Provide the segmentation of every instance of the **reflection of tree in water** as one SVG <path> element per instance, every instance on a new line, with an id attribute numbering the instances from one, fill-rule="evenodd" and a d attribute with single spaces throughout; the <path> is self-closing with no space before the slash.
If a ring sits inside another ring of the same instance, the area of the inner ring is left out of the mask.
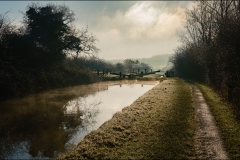
<path id="1" fill-rule="evenodd" d="M 79 125 L 84 128 L 87 128 L 87 125 L 93 125 L 95 122 L 95 117 L 98 112 L 97 106 L 99 103 L 90 104 L 90 108 L 86 107 L 88 105 L 83 103 L 81 98 L 78 98 L 77 105 L 75 106 L 81 106 L 76 112 L 72 112 L 70 116 L 66 111 L 66 107 L 65 107 L 69 100 L 75 98 L 70 96 L 67 98 L 57 97 L 52 94 L 49 96 L 46 95 L 41 97 L 35 96 L 22 100 L 10 101 L 5 103 L 1 103 L 0 112 L 0 159 L 10 158 L 14 155 L 15 157 L 18 151 L 19 158 L 25 158 L 20 156 L 29 154 L 33 157 L 38 158 L 42 158 L 46 157 L 53 158 L 59 154 L 66 151 L 66 144 L 72 138 L 74 133 L 79 129 Z M 92 92 L 100 89 L 99 88 L 95 88 L 88 91 Z"/>
<path id="2" fill-rule="evenodd" d="M 130 88 L 134 88 L 135 84 L 130 84 L 132 83 L 128 84 L 119 84 L 120 87 L 125 86 L 129 86 Z"/>
<path id="3" fill-rule="evenodd" d="M 63 152 L 65 143 L 68 139 L 68 133 L 62 129 L 59 128 L 59 124 L 64 121 L 64 117 L 62 113 L 61 107 L 53 105 L 49 105 L 46 107 L 40 105 L 39 107 L 35 107 L 27 111 L 25 107 L 21 107 L 22 111 L 19 110 L 15 112 L 20 112 L 20 114 L 10 115 L 8 117 L 4 117 L 5 123 L 1 125 L 1 136 L 3 139 L 7 139 L 7 141 L 1 141 L 0 144 L 3 148 L 0 152 L 1 158 L 3 158 L 7 156 L 11 156 L 11 154 L 16 152 L 25 151 L 19 149 L 17 144 L 22 141 L 23 142 L 27 142 L 28 145 L 27 148 L 29 150 L 29 154 L 34 157 L 38 157 L 40 153 L 38 152 L 40 151 L 42 152 L 42 156 L 47 157 L 54 157 L 54 151 L 59 151 Z"/>
<path id="4" fill-rule="evenodd" d="M 80 118 L 82 123 L 81 124 L 82 128 L 84 126 L 91 126 L 95 124 L 96 122 L 95 118 L 99 112 L 98 106 L 101 104 L 100 100 L 95 100 L 91 102 L 87 102 L 85 98 L 81 97 L 78 98 L 70 101 L 64 106 L 65 111 L 64 112 L 65 117 L 69 117 L 70 119 L 70 120 L 76 117 L 78 117 Z"/>
<path id="5" fill-rule="evenodd" d="M 78 98 L 68 102 L 65 106 L 66 109 L 65 114 L 66 115 L 70 115 L 74 113 L 78 115 L 80 117 L 81 121 L 81 126 L 80 124 L 77 128 L 78 132 L 80 132 L 81 135 L 84 136 L 92 130 L 97 122 L 96 119 L 97 115 L 99 114 L 99 110 L 98 106 L 101 104 L 100 100 L 95 100 L 91 102 L 87 102 L 87 101 L 85 98 L 81 97 Z M 72 137 L 71 138 L 66 145 L 67 147 L 67 148 L 71 149 L 71 148 L 75 147 L 75 144 L 77 137 L 74 137 L 78 135 L 74 134 L 71 134 Z M 67 128 L 68 128 L 66 125 L 64 126 Z"/>

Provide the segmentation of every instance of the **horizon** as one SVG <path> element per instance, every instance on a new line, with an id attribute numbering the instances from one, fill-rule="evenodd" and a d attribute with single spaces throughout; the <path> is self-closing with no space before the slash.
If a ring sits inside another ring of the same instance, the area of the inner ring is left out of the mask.
<path id="1" fill-rule="evenodd" d="M 162 53 L 164 54 L 153 55 L 149 57 L 136 58 L 132 57 L 133 58 L 126 58 L 116 59 L 106 60 L 108 61 L 112 61 L 117 60 L 115 61 L 120 60 L 131 59 L 135 59 L 133 60 L 138 59 L 150 59 L 157 56 L 169 55 L 169 56 L 173 54 L 168 54 Z"/>

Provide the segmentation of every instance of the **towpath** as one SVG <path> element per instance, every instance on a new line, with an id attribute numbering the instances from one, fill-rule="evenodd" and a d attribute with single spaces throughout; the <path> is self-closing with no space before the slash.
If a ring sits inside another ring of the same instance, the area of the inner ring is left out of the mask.
<path id="1" fill-rule="evenodd" d="M 196 130 L 195 139 L 195 146 L 196 158 L 199 159 L 229 159 L 225 149 L 223 146 L 223 143 L 220 137 L 219 131 L 215 123 L 214 117 L 213 117 L 205 100 L 201 92 L 196 86 L 192 85 L 193 97 L 195 106 L 195 110 L 197 126 Z"/>

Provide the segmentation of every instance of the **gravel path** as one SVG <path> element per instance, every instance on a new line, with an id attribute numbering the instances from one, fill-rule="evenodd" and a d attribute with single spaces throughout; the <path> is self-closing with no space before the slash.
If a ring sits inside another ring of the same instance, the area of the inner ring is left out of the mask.
<path id="1" fill-rule="evenodd" d="M 193 97 L 196 108 L 197 129 L 196 128 L 195 144 L 196 158 L 199 159 L 229 159 L 225 149 L 223 146 L 223 143 L 220 137 L 220 135 L 217 127 L 216 126 L 215 121 L 205 101 L 201 92 L 197 87 L 192 85 Z"/>

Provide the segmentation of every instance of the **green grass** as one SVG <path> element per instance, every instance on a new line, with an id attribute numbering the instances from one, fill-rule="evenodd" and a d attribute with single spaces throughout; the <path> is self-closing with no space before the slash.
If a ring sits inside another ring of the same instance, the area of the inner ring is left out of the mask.
<path id="1" fill-rule="evenodd" d="M 240 159 L 240 123 L 237 119 L 234 113 L 229 104 L 225 101 L 221 100 L 221 99 L 216 92 L 215 92 L 209 87 L 205 85 L 200 84 L 196 84 L 202 92 L 209 106 L 212 113 L 215 118 L 218 127 L 219 127 L 222 137 L 225 146 L 230 158 L 233 159 Z"/>
<path id="2" fill-rule="evenodd" d="M 176 92 L 174 97 L 170 97 L 172 98 L 171 103 L 168 104 L 170 108 L 167 114 L 169 116 L 166 122 L 163 127 L 163 134 L 164 140 L 162 144 L 162 148 L 165 152 L 162 152 L 164 156 L 161 158 L 172 159 L 179 158 L 183 159 L 187 159 L 194 155 L 193 148 L 194 141 L 193 140 L 194 133 L 195 129 L 194 108 L 192 102 L 191 87 L 181 80 L 177 79 L 176 78 L 176 82 L 172 84 L 175 85 L 175 92 Z"/>

